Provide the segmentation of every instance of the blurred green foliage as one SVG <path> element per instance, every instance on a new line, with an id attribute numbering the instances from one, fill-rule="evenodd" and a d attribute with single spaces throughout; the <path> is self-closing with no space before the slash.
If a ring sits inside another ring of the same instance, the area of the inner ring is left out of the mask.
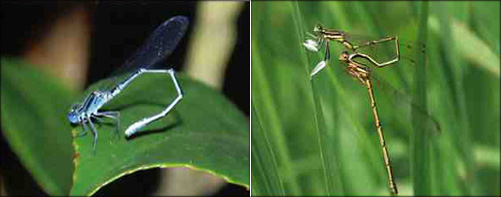
<path id="1" fill-rule="evenodd" d="M 319 23 L 330 29 L 339 29 L 355 34 L 378 38 L 383 36 L 398 35 L 402 42 L 416 45 L 426 42 L 426 55 L 420 58 L 418 52 L 407 52 L 402 49 L 404 59 L 399 63 L 384 69 L 373 68 L 381 82 L 374 82 L 376 97 L 400 195 L 500 195 L 499 182 L 500 125 L 499 56 L 500 19 L 499 2 L 327 2 L 258 2 L 251 2 L 252 10 L 251 48 L 252 58 L 251 75 L 252 101 L 252 184 L 251 191 L 253 195 L 389 195 L 387 178 L 366 90 L 359 82 L 348 76 L 338 64 L 337 57 L 343 48 L 340 44 L 331 42 L 331 60 L 326 68 L 310 80 L 310 71 L 323 58 L 323 54 L 306 51 L 302 44 L 315 25 Z M 432 136 L 424 120 L 434 119 L 440 124 L 440 133 Z M 416 115 L 424 111 L 431 115 L 420 120 Z"/>

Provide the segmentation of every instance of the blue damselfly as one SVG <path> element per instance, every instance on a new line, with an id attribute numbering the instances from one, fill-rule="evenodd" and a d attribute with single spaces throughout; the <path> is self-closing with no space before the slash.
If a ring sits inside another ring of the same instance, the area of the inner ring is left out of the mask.
<path id="1" fill-rule="evenodd" d="M 185 33 L 188 26 L 188 19 L 183 16 L 176 16 L 167 20 L 154 31 L 146 42 L 138 49 L 136 53 L 127 60 L 121 67 L 125 69 L 134 69 L 131 75 L 122 81 L 117 82 L 110 88 L 100 89 L 89 94 L 82 103 L 79 103 L 72 106 L 67 116 L 68 120 L 73 124 L 83 125 L 83 130 L 78 136 L 86 134 L 88 124 L 93 135 L 94 135 L 93 148 L 95 153 L 97 138 L 97 131 L 93 123 L 93 119 L 99 120 L 99 117 L 106 117 L 114 119 L 116 124 L 116 133 L 120 124 L 120 112 L 116 111 L 99 111 L 103 105 L 107 104 L 111 100 L 119 94 L 136 78 L 144 74 L 168 74 L 171 78 L 178 95 L 164 110 L 157 114 L 149 117 L 144 118 L 130 125 L 125 131 L 125 135 L 128 137 L 135 134 L 139 130 L 152 122 L 157 120 L 167 115 L 180 101 L 183 97 L 183 93 L 175 75 L 174 68 L 162 69 L 151 69 L 154 65 L 158 64 L 173 52 Z"/>

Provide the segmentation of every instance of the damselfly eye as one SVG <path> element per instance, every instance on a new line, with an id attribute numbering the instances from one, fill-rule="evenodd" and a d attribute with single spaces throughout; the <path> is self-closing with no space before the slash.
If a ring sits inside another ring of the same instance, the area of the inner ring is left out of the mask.
<path id="1" fill-rule="evenodd" d="M 68 113 L 67 117 L 70 122 L 70 123 L 75 124 L 79 123 L 78 114 L 73 110 L 72 110 Z"/>
<path id="2" fill-rule="evenodd" d="M 313 31 L 316 33 L 321 32 L 323 29 L 322 25 L 320 24 L 316 24 Z"/>
<path id="3" fill-rule="evenodd" d="M 343 51 L 341 55 L 339 56 L 339 60 L 342 61 L 346 61 L 347 60 L 349 55 L 348 54 L 346 51 Z"/>

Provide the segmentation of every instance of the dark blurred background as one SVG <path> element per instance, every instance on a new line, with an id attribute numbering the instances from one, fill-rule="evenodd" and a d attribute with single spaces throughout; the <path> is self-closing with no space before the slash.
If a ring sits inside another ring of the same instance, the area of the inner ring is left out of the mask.
<path id="1" fill-rule="evenodd" d="M 158 25 L 175 15 L 184 15 L 190 19 L 190 24 L 187 32 L 175 51 L 168 58 L 166 62 L 177 70 L 185 71 L 190 54 L 196 54 L 196 50 L 189 52 L 191 38 L 194 33 L 194 27 L 200 23 L 200 10 L 205 2 L 175 2 L 171 3 L 151 2 L 132 3 L 126 2 L 107 3 L 103 2 L 56 2 L 2 2 L 0 7 L 1 21 L 1 56 L 22 56 L 33 63 L 41 65 L 51 73 L 65 81 L 69 87 L 77 91 L 82 91 L 91 84 L 112 75 L 128 57 L 132 55 Z M 249 115 L 250 82 L 249 63 L 250 59 L 249 42 L 249 2 L 235 6 L 231 6 L 236 13 L 237 30 L 234 42 L 229 44 L 230 52 L 225 64 L 221 68 L 222 84 L 216 85 L 245 115 Z M 184 169 L 180 169 L 181 173 L 156 168 L 141 171 L 122 177 L 99 190 L 95 195 L 163 195 L 160 191 L 162 177 L 172 175 L 183 176 Z M 10 149 L 2 136 L 1 145 L 1 170 L 2 194 L 17 195 L 47 195 L 37 184 Z M 244 187 L 222 183 L 207 192 L 186 194 L 191 195 L 212 195 L 216 196 L 227 195 L 249 195 L 249 191 Z M 74 48 L 60 48 L 56 43 L 75 43 Z M 226 12 L 228 7 L 221 6 L 221 12 Z M 78 32 L 76 34 L 68 29 Z M 218 178 L 207 178 L 210 180 Z"/>

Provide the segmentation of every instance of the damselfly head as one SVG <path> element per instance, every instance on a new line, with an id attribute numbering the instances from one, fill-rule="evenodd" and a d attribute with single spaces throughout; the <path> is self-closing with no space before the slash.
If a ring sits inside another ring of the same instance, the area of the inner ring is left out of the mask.
<path id="1" fill-rule="evenodd" d="M 339 59 L 341 61 L 347 61 L 349 58 L 349 54 L 345 51 L 344 51 L 340 54 Z"/>
<path id="2" fill-rule="evenodd" d="M 313 30 L 314 33 L 320 33 L 324 31 L 324 29 L 322 25 L 320 24 L 316 24 Z"/>

